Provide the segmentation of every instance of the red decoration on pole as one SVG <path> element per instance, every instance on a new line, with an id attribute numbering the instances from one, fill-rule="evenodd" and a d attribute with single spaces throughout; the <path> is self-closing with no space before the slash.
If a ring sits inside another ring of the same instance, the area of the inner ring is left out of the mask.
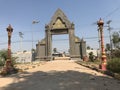
<path id="1" fill-rule="evenodd" d="M 103 69 L 101 70 L 106 71 L 106 67 L 107 63 L 105 50 L 104 45 L 104 41 L 103 28 L 104 22 L 100 17 L 100 19 L 97 23 L 98 26 L 100 31 L 101 43 L 101 62 L 100 69 Z"/>

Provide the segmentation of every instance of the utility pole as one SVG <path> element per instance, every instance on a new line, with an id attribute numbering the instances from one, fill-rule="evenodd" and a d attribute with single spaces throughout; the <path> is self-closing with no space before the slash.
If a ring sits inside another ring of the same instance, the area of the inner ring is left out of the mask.
<path id="1" fill-rule="evenodd" d="M 21 53 L 20 57 L 20 61 L 22 61 L 23 50 L 22 49 L 22 43 L 23 35 L 25 35 L 21 32 L 19 32 L 20 42 L 20 55 Z"/>
<path id="2" fill-rule="evenodd" d="M 21 32 L 19 32 L 20 42 L 20 50 L 22 53 L 22 43 L 23 35 L 25 35 Z"/>
<path id="3" fill-rule="evenodd" d="M 111 29 L 110 24 L 112 21 L 113 20 L 109 20 L 108 22 L 107 20 L 108 27 L 107 25 L 108 29 L 107 30 L 109 31 L 109 35 L 110 43 L 110 59 L 111 61 L 112 51 L 112 42 L 111 35 L 111 31 L 112 27 Z"/>

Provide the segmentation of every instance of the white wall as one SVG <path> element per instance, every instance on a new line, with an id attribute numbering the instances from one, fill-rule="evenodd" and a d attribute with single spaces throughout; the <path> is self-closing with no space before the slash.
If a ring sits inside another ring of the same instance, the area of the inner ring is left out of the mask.
<path id="1" fill-rule="evenodd" d="M 92 52 L 93 52 L 93 55 L 96 56 L 100 55 L 100 50 L 87 50 L 87 56 L 89 56 L 89 53 Z"/>
<path id="2" fill-rule="evenodd" d="M 26 51 L 28 52 L 17 52 L 13 54 L 13 57 L 18 57 L 16 60 L 16 62 L 22 63 L 31 62 L 32 58 L 32 55 L 30 51 Z"/>

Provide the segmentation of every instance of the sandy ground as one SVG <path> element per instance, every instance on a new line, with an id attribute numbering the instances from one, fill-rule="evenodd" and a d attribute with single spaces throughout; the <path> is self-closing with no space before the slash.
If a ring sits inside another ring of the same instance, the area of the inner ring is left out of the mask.
<path id="1" fill-rule="evenodd" d="M 0 90 L 120 90 L 120 81 L 116 80 L 113 78 L 102 74 L 88 68 L 87 68 L 75 63 L 73 60 L 55 60 L 57 61 L 52 61 L 48 62 L 43 65 L 41 65 L 38 67 L 31 69 L 25 71 L 27 72 L 15 74 L 8 77 L 0 77 Z"/>

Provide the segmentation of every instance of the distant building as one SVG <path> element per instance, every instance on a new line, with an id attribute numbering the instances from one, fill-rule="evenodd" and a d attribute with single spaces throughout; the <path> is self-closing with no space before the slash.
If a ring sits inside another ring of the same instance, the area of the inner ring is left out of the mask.
<path id="1" fill-rule="evenodd" d="M 31 51 L 28 51 L 24 52 L 17 52 L 13 54 L 12 53 L 13 57 L 17 57 L 16 62 L 21 63 L 31 62 L 32 60 L 32 55 Z"/>
<path id="2" fill-rule="evenodd" d="M 87 50 L 86 53 L 87 51 L 87 55 L 89 58 L 89 53 L 92 52 L 93 52 L 93 55 L 97 57 L 100 55 L 100 50 Z"/>

